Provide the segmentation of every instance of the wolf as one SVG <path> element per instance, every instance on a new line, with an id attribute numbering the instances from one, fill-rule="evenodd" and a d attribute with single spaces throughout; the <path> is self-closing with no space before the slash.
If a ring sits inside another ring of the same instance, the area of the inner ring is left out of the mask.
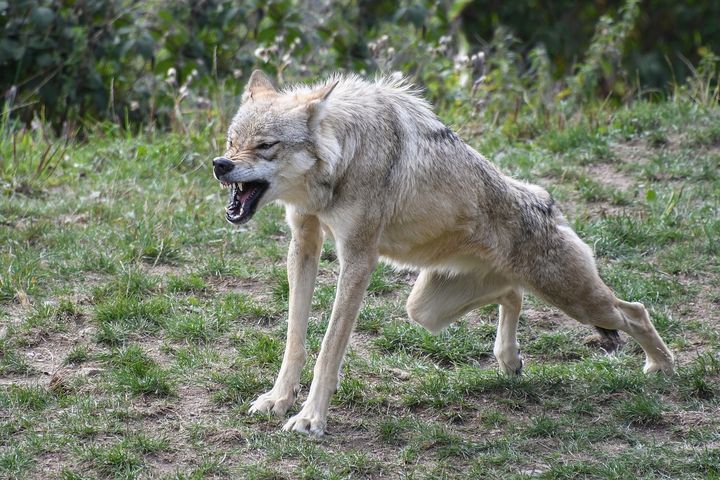
<path id="1" fill-rule="evenodd" d="M 325 431 L 330 400 L 337 388 L 340 368 L 370 277 L 379 260 L 420 271 L 406 304 L 408 317 L 435 334 L 469 311 L 487 304 L 499 304 L 499 318 L 493 352 L 503 373 L 519 375 L 523 365 L 516 333 L 524 292 L 531 292 L 581 323 L 597 327 L 611 352 L 620 342 L 618 330 L 626 332 L 640 344 L 646 357 L 644 372 L 673 372 L 674 357 L 656 331 L 643 304 L 618 299 L 598 275 L 592 251 L 571 228 L 551 196 L 543 188 L 510 178 L 466 143 L 433 113 L 430 106 L 408 82 L 389 76 L 370 81 L 355 75 L 337 75 L 315 85 L 296 85 L 277 90 L 265 74 L 256 69 L 246 85 L 239 108 L 229 127 L 225 154 L 213 160 L 214 177 L 230 192 L 225 217 L 231 224 L 247 223 L 258 209 L 273 201 L 284 204 L 291 235 L 287 260 L 289 308 L 286 346 L 279 373 L 272 389 L 256 398 L 248 412 L 271 412 L 283 417 L 298 396 L 300 378 L 306 357 L 306 330 L 324 234 L 334 239 L 340 270 L 331 316 L 314 369 L 314 376 L 303 408 L 285 423 L 283 429 L 322 436 Z"/>

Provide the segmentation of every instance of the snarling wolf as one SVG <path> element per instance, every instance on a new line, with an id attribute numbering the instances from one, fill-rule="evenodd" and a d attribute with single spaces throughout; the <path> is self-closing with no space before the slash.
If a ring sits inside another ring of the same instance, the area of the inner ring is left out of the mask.
<path id="1" fill-rule="evenodd" d="M 278 91 L 261 71 L 254 71 L 247 85 L 240 106 L 229 128 L 225 156 L 213 159 L 214 176 L 230 190 L 226 219 L 233 224 L 246 223 L 262 205 L 275 201 L 285 204 L 287 221 L 292 233 L 287 262 L 290 289 L 287 342 L 280 372 L 272 389 L 255 400 L 249 412 L 271 412 L 283 416 L 296 399 L 306 354 L 304 341 L 324 233 L 334 238 L 340 266 L 335 300 L 307 399 L 299 412 L 285 423 L 284 429 L 320 435 L 325 431 L 329 402 L 338 384 L 339 369 L 370 277 L 380 258 L 398 267 L 418 269 L 419 275 L 406 304 L 409 317 L 432 332 L 439 332 L 468 311 L 487 304 L 500 304 L 494 354 L 503 373 L 517 375 L 523 366 L 516 335 L 524 290 L 530 291 L 583 324 L 595 326 L 612 348 L 619 341 L 617 330 L 624 331 L 641 344 L 646 356 L 644 372 L 673 371 L 673 356 L 656 331 L 643 304 L 619 300 L 598 276 L 592 252 L 570 227 L 550 195 L 540 187 L 510 179 L 439 120 L 428 105 L 408 84 L 390 77 L 368 82 L 356 76 L 336 76 L 314 86 L 298 85 Z"/>

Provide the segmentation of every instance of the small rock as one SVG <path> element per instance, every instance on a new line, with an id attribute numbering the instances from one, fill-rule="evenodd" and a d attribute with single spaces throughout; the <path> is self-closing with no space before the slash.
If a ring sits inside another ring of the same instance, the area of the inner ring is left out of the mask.
<path id="1" fill-rule="evenodd" d="M 409 380 L 411 376 L 410 372 L 397 368 L 389 368 L 388 371 L 394 375 L 392 376 L 394 376 L 400 380 L 404 381 Z"/>
<path id="2" fill-rule="evenodd" d="M 78 333 L 81 338 L 85 338 L 86 337 L 91 336 L 94 330 L 92 327 L 88 327 L 79 331 L 79 333 Z"/>
<path id="3" fill-rule="evenodd" d="M 96 376 L 104 372 L 104 369 L 95 367 L 84 367 L 77 372 L 76 375 L 82 377 L 89 377 Z"/>

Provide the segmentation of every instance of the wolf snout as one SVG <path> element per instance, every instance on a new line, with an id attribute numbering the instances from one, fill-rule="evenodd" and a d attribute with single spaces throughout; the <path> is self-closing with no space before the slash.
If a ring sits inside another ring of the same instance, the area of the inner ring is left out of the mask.
<path id="1" fill-rule="evenodd" d="M 233 170 L 234 166 L 235 166 L 233 162 L 223 157 L 218 157 L 213 160 L 213 168 L 215 176 L 219 178 Z"/>

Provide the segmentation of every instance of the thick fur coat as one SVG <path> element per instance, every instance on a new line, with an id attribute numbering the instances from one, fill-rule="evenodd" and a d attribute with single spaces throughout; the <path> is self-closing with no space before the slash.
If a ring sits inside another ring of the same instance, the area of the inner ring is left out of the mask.
<path id="1" fill-rule="evenodd" d="M 436 333 L 470 310 L 486 304 L 501 305 L 494 352 L 503 373 L 519 375 L 522 366 L 516 334 L 523 293 L 527 289 L 585 325 L 593 325 L 605 336 L 610 351 L 616 346 L 620 329 L 639 341 L 646 354 L 645 372 L 673 370 L 673 357 L 651 323 L 644 306 L 617 299 L 599 277 L 590 248 L 571 229 L 550 195 L 543 188 L 511 179 L 464 142 L 433 113 L 428 103 L 403 81 L 386 78 L 368 81 L 356 76 L 337 76 L 313 86 L 298 85 L 278 92 L 263 73 L 255 71 L 249 81 L 241 105 L 229 128 L 225 155 L 214 160 L 215 177 L 231 189 L 227 217 L 232 223 L 244 223 L 267 202 L 278 201 L 285 205 L 292 236 L 288 257 L 290 292 L 288 339 L 281 369 L 273 389 L 257 398 L 250 410 L 284 415 L 297 397 L 301 369 L 305 360 L 305 335 L 323 234 L 333 236 L 340 264 L 338 288 L 329 326 L 315 367 L 313 382 L 302 410 L 288 421 L 284 428 L 318 435 L 325 431 L 329 401 L 336 388 L 340 366 L 371 273 L 380 259 L 420 271 L 407 303 L 408 317 Z"/>

